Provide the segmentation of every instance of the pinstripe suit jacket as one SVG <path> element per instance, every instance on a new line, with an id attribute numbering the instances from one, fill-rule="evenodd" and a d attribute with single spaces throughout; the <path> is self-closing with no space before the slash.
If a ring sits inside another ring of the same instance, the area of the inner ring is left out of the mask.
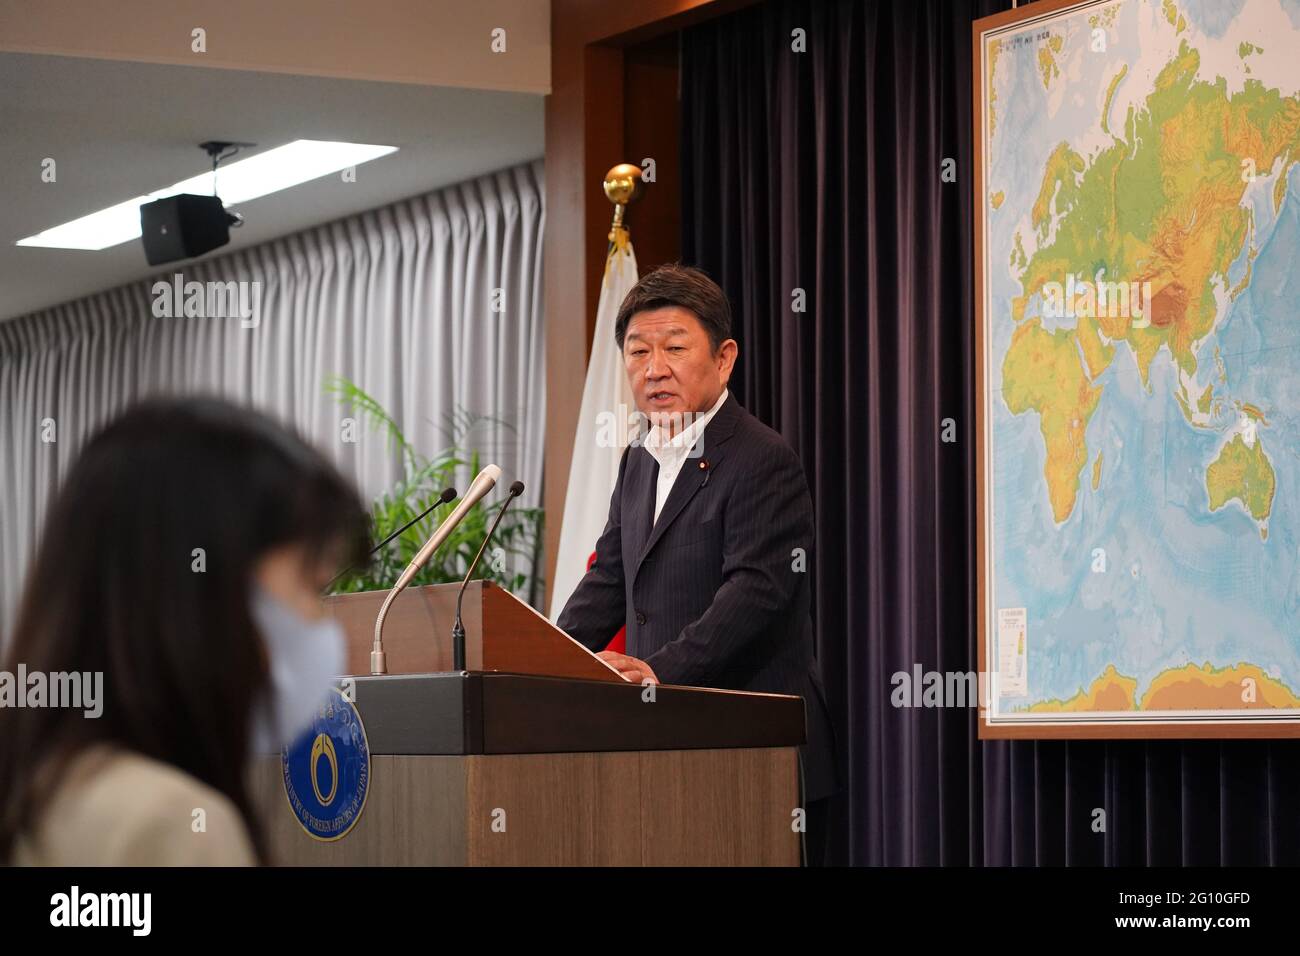
<path id="1" fill-rule="evenodd" d="M 801 749 L 806 803 L 838 790 L 833 732 L 814 653 L 809 573 L 814 534 L 812 505 L 802 467 L 790 446 L 729 396 L 708 423 L 672 487 L 657 522 L 653 520 L 658 464 L 645 448 L 631 445 L 623 456 L 605 528 L 596 546 L 597 557 L 560 614 L 558 626 L 593 651 L 603 650 L 620 626 L 626 626 L 627 653 L 648 663 L 663 683 L 800 695 L 804 698 L 808 741 Z"/>

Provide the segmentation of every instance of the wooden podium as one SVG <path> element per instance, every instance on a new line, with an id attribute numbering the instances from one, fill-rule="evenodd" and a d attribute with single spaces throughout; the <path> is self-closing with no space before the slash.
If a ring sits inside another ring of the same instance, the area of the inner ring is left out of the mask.
<path id="1" fill-rule="evenodd" d="M 287 804 L 279 757 L 257 758 L 252 783 L 275 863 L 291 865 L 799 865 L 800 837 L 793 827 L 799 802 L 797 748 L 805 740 L 804 701 L 797 697 L 664 685 L 649 687 L 631 684 L 511 593 L 487 582 L 472 582 L 464 595 L 467 671 L 451 672 L 451 637 L 458 584 L 411 588 L 394 601 L 383 632 L 390 675 L 368 677 L 374 622 L 385 591 L 331 597 L 327 604 L 348 635 L 348 666 L 371 755 L 370 789 L 360 819 L 347 835 L 331 843 L 315 839 L 302 828 Z"/>

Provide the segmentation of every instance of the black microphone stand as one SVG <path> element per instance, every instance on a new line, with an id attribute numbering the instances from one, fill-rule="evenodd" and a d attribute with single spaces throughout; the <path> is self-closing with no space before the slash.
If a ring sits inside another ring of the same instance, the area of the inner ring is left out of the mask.
<path id="1" fill-rule="evenodd" d="M 452 631 L 453 655 L 453 670 L 458 672 L 466 670 L 465 632 L 462 620 L 462 603 L 465 590 L 489 542 L 512 500 L 524 491 L 523 482 L 515 481 L 510 488 L 508 494 L 472 562 L 468 569 L 457 597 L 455 620 Z"/>
<path id="2" fill-rule="evenodd" d="M 447 487 L 440 495 L 433 505 L 429 506 L 426 510 L 403 526 L 392 533 L 370 550 L 367 557 L 372 557 L 389 543 L 429 514 L 435 509 L 447 503 L 456 498 L 457 492 L 453 487 Z M 346 574 L 358 568 L 360 564 L 352 564 L 342 570 L 328 582 L 323 591 L 328 592 L 329 588 L 342 577 Z"/>

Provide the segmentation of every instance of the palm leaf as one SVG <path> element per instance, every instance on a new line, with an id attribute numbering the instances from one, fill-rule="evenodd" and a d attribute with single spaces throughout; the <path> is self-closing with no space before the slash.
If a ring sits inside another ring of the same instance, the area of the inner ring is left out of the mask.
<path id="1" fill-rule="evenodd" d="M 371 430 L 385 434 L 389 447 L 401 456 L 403 476 L 371 502 L 372 540 L 381 540 L 429 508 L 447 486 L 455 484 L 458 474 L 478 475 L 481 459 L 479 450 L 465 447 L 466 438 L 485 422 L 514 431 L 507 422 L 458 407 L 445 415 L 445 427 L 438 429 L 449 437 L 449 445 L 428 458 L 414 447 L 390 413 L 366 391 L 340 375 L 326 379 L 325 391 L 361 417 Z M 540 545 L 544 514 L 543 509 L 518 507 L 508 511 L 497 530 L 493 545 L 475 570 L 475 577 L 489 579 L 535 601 L 541 594 L 540 577 L 519 571 L 517 561 L 540 565 Z M 335 584 L 334 593 L 386 589 L 393 582 L 455 505 L 448 503 L 434 509 L 387 545 L 366 567 L 344 576 Z M 503 499 L 491 503 L 481 501 L 469 510 L 445 543 L 413 580 L 416 585 L 461 581 Z M 492 554 L 498 547 L 508 559 L 500 570 L 495 569 Z"/>

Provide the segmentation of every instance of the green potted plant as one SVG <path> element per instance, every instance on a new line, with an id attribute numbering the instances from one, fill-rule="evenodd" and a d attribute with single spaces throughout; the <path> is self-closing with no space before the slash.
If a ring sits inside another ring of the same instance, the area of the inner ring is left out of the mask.
<path id="1" fill-rule="evenodd" d="M 436 503 L 444 488 L 457 485 L 457 474 L 475 476 L 481 468 L 479 452 L 462 447 L 465 438 L 478 423 L 497 420 L 458 409 L 451 417 L 451 445 L 428 458 L 413 446 L 395 420 L 379 402 L 350 380 L 337 375 L 327 380 L 324 389 L 344 407 L 365 420 L 370 430 L 383 434 L 394 452 L 402 457 L 403 476 L 393 487 L 376 497 L 371 506 L 371 540 L 377 544 L 404 526 L 411 525 L 375 554 L 369 566 L 349 570 L 333 582 L 331 594 L 389 589 L 442 520 L 455 508 L 456 500 L 436 507 L 420 520 L 414 520 Z M 515 503 L 507 512 L 475 572 L 475 578 L 490 579 L 537 606 L 542 597 L 541 574 L 529 571 L 541 567 L 539 550 L 544 513 L 542 508 L 527 508 Z M 412 586 L 461 581 L 505 496 L 505 488 L 498 488 L 487 498 L 476 504 L 413 580 Z"/>

